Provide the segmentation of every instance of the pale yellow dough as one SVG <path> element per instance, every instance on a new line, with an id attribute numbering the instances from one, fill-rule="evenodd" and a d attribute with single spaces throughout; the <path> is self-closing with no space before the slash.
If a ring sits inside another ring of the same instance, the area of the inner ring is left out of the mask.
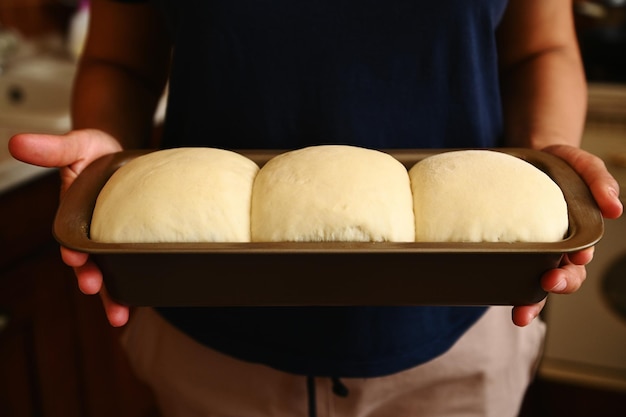
<path id="1" fill-rule="evenodd" d="M 252 188 L 258 167 L 254 162 L 237 153 L 213 148 L 178 148 L 153 152 L 134 159 L 118 169 L 105 185 L 99 194 L 93 214 L 90 232 L 91 239 L 101 242 L 119 243 L 141 242 L 250 242 L 250 208 Z"/>
<path id="2" fill-rule="evenodd" d="M 280 154 L 269 161 L 258 173 L 253 190 L 251 218 L 252 241 L 262 242 L 279 241 L 392 241 L 405 242 L 414 240 L 414 222 L 410 184 L 407 170 L 402 164 L 386 153 L 363 148 L 341 145 L 323 145 L 305 148 Z"/>
<path id="3" fill-rule="evenodd" d="M 550 242 L 562 240 L 568 231 L 568 214 L 566 201 L 560 188 L 548 175 L 531 164 L 514 156 L 499 152 L 484 150 L 465 150 L 442 153 L 429 157 L 415 164 L 409 171 L 414 201 L 416 242 Z"/>

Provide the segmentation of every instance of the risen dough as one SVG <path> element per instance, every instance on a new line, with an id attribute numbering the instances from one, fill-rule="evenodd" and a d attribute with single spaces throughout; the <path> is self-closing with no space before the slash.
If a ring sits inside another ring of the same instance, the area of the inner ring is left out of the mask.
<path id="1" fill-rule="evenodd" d="M 415 164 L 409 171 L 414 201 L 416 241 L 429 242 L 495 242 L 500 241 L 549 242 L 562 240 L 568 230 L 568 217 L 567 206 L 561 190 L 549 176 L 531 164 L 514 156 L 499 152 L 483 150 L 465 150 L 442 153 L 429 157 Z"/>
<path id="2" fill-rule="evenodd" d="M 407 169 L 389 154 L 373 150 L 343 145 L 324 145 L 310 147 L 281 154 L 270 160 L 258 173 L 253 190 L 251 218 L 251 241 L 414 241 L 414 223 L 410 185 Z"/>
<path id="3" fill-rule="evenodd" d="M 93 214 L 90 233 L 93 241 L 108 242 L 245 242 L 250 240 L 250 207 L 252 187 L 258 167 L 254 162 L 243 156 L 233 152 L 211 148 L 179 148 L 153 152 L 134 159 L 118 169 L 105 185 L 99 194 Z"/>

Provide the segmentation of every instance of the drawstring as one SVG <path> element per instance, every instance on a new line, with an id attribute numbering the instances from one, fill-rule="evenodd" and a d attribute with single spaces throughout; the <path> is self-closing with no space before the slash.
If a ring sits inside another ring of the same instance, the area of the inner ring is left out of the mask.
<path id="1" fill-rule="evenodd" d="M 334 394 L 340 397 L 345 398 L 349 395 L 349 391 L 347 387 L 344 385 L 340 379 L 336 377 L 332 377 L 331 379 L 332 383 L 332 390 Z"/>
<path id="2" fill-rule="evenodd" d="M 308 417 L 317 417 L 316 406 L 316 397 L 315 378 L 312 376 L 307 376 L 306 381 L 308 400 Z"/>
<path id="3" fill-rule="evenodd" d="M 308 417 L 317 417 L 316 402 L 316 396 L 315 377 L 311 376 L 306 376 L 306 382 L 308 401 Z M 349 390 L 342 382 L 338 377 L 331 377 L 332 387 L 332 392 L 336 395 L 343 398 L 347 397 L 349 394 Z"/>

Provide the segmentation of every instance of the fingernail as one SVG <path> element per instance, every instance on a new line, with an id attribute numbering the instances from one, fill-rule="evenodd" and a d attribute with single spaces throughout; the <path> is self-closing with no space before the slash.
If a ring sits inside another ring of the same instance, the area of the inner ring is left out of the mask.
<path id="1" fill-rule="evenodd" d="M 563 280 L 558 281 L 550 291 L 553 292 L 560 292 L 565 290 L 567 286 L 567 282 L 566 281 L 562 279 Z"/>

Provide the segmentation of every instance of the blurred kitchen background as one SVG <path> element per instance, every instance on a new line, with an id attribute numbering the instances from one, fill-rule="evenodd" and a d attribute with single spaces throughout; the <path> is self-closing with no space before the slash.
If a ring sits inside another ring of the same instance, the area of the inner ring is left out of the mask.
<path id="1" fill-rule="evenodd" d="M 55 170 L 30 167 L 13 160 L 6 149 L 7 138 L 20 131 L 60 133 L 69 129 L 69 90 L 88 15 L 88 2 L 76 0 L 0 0 L 0 246 L 0 416 L 5 417 L 158 417 L 153 399 L 147 389 L 134 378 L 117 343 L 119 331 L 108 326 L 98 298 L 79 295 L 72 272 L 60 262 L 57 246 L 50 233 L 58 198 L 59 181 Z M 545 353 L 522 410 L 521 417 L 584 416 L 626 416 L 626 218 L 606 222 L 605 236 L 598 246 L 586 285 L 575 295 L 551 297 L 544 316 L 549 325 Z M 588 119 L 582 146 L 601 157 L 626 191 L 626 0 L 574 1 L 577 29 L 590 87 Z"/>

